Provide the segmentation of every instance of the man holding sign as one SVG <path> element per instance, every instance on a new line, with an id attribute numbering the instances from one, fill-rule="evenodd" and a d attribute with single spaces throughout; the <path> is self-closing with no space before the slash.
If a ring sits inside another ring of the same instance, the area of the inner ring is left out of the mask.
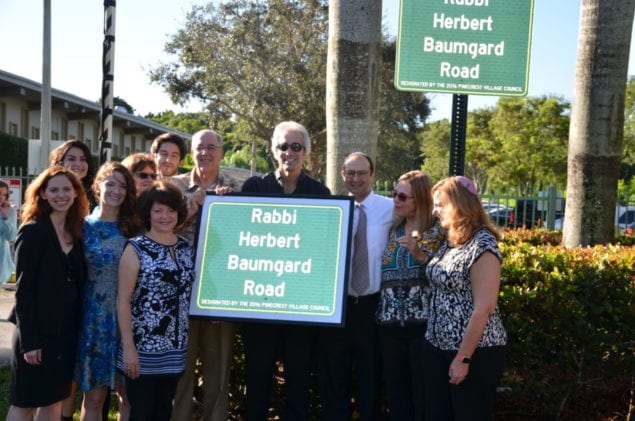
<path id="1" fill-rule="evenodd" d="M 308 395 L 313 337 L 313 329 L 307 326 L 264 323 L 246 323 L 244 331 L 246 362 L 247 396 L 247 419 L 251 421 L 260 421 L 266 419 L 274 367 L 278 349 L 282 351 L 285 380 L 286 408 L 283 419 L 291 421 L 296 420 L 306 420 L 308 416 Z M 307 130 L 299 123 L 288 121 L 277 125 L 272 136 L 271 149 L 278 166 L 277 170 L 262 177 L 252 177 L 245 182 L 241 192 L 297 195 L 330 195 L 329 189 L 321 183 L 309 177 L 303 170 L 303 165 L 310 153 L 310 140 Z"/>
<path id="2" fill-rule="evenodd" d="M 234 334 L 234 325 L 229 322 L 218 322 L 200 319 L 190 318 L 188 336 L 188 349 L 185 371 L 178 384 L 173 407 L 172 420 L 176 421 L 192 419 L 193 406 L 192 399 L 194 390 L 196 362 L 200 359 L 203 384 L 203 421 L 223 421 L 227 419 L 228 409 L 230 364 L 231 360 Z M 187 199 L 188 209 L 188 218 L 178 234 L 183 236 L 193 245 L 195 241 L 197 217 L 208 190 L 221 194 L 239 190 L 240 181 L 220 170 L 219 165 L 223 157 L 222 137 L 213 130 L 205 129 L 193 134 L 190 153 L 195 165 L 190 172 L 172 177 L 170 181 L 182 190 Z"/>

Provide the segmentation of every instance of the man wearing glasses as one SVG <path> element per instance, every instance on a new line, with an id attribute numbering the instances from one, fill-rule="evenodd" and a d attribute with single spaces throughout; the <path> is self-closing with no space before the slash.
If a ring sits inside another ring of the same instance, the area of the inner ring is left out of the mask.
<path id="1" fill-rule="evenodd" d="M 195 371 L 197 358 L 201 363 L 201 376 L 203 380 L 203 421 L 224 421 L 228 419 L 228 402 L 230 366 L 234 333 L 234 324 L 227 322 L 218 322 L 200 319 L 190 318 L 189 323 L 188 350 L 185 371 L 178 384 L 173 406 L 172 421 L 192 420 L 193 405 L 192 400 L 195 383 Z M 189 172 L 171 177 L 169 181 L 181 189 L 188 201 L 188 217 L 180 232 L 193 246 L 195 242 L 198 213 L 208 191 L 224 194 L 240 190 L 240 181 L 221 170 L 219 166 L 224 154 L 222 144 L 222 137 L 213 130 L 205 129 L 193 134 L 190 152 L 194 162 L 194 168 Z"/>
<path id="2" fill-rule="evenodd" d="M 282 418 L 287 421 L 308 420 L 308 397 L 311 363 L 311 356 L 314 329 L 308 326 L 265 323 L 245 323 L 244 335 L 246 364 L 247 398 L 247 420 L 254 421 L 266 420 L 273 375 L 274 366 L 280 350 L 284 366 L 285 386 L 285 412 Z M 241 192 L 297 195 L 330 195 L 330 190 L 323 184 L 309 177 L 303 170 L 303 165 L 310 153 L 310 140 L 306 128 L 298 123 L 290 121 L 280 123 L 275 127 L 271 142 L 271 149 L 278 166 L 277 170 L 262 177 L 256 176 L 245 181 Z"/>
<path id="3" fill-rule="evenodd" d="M 345 326 L 341 328 L 323 328 L 319 343 L 320 371 L 319 375 L 323 409 L 322 420 L 351 420 L 351 385 L 353 376 L 357 381 L 357 396 L 356 400 L 361 421 L 369 421 L 378 419 L 379 386 L 380 382 L 379 351 L 375 314 L 377 310 L 381 278 L 382 257 L 393 218 L 393 204 L 391 199 L 373 193 L 374 167 L 372 159 L 362 152 L 353 152 L 346 157 L 342 166 L 341 175 L 346 188 L 355 201 L 352 244 Z"/>

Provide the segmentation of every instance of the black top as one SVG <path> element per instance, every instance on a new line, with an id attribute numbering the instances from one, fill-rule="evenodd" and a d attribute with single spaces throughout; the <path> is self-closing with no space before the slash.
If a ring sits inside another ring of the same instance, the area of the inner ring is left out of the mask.
<path id="1" fill-rule="evenodd" d="M 269 173 L 264 176 L 254 176 L 245 181 L 242 187 L 242 192 L 265 193 L 271 193 L 284 194 L 283 187 L 279 179 L 280 178 L 279 171 Z M 322 183 L 311 178 L 303 171 L 300 175 L 296 188 L 292 194 L 295 195 L 331 195 L 330 190 Z"/>
<path id="2" fill-rule="evenodd" d="M 63 252 L 49 215 L 23 225 L 17 235 L 15 245 L 16 276 L 18 285 L 15 297 L 17 302 L 8 319 L 16 324 L 20 334 L 21 353 L 42 348 L 42 335 L 56 336 L 71 330 L 76 330 L 79 318 L 81 288 L 87 276 L 87 271 L 82 242 L 77 239 L 68 254 Z"/>

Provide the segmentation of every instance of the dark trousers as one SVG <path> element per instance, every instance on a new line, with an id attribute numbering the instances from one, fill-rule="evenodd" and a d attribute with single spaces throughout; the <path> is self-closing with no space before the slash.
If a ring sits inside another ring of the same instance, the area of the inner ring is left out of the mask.
<path id="1" fill-rule="evenodd" d="M 423 347 L 426 324 L 419 325 L 407 325 L 403 327 L 398 325 L 382 326 L 378 327 L 384 379 L 391 421 L 405 420 L 422 421 L 424 417 L 424 407 L 423 403 L 424 387 Z"/>
<path id="2" fill-rule="evenodd" d="M 283 419 L 291 421 L 300 420 L 305 421 L 308 417 L 308 398 L 311 364 L 311 356 L 314 328 L 308 326 L 261 324 L 253 324 L 244 325 L 244 338 L 246 363 L 247 404 L 247 421 L 262 421 L 266 419 L 272 385 L 274 365 L 279 355 L 281 355 L 284 368 L 285 412 Z"/>
<path id="3" fill-rule="evenodd" d="M 126 386 L 128 398 L 131 406 L 130 416 L 129 421 L 169 421 L 171 416 L 172 408 L 172 403 L 175 393 L 179 376 L 141 376 L 136 379 L 131 379 L 126 376 Z"/>
<path id="4" fill-rule="evenodd" d="M 375 316 L 378 304 L 378 294 L 357 298 L 349 297 L 347 302 L 345 328 L 320 328 L 318 345 L 320 366 L 319 378 L 321 399 L 323 408 L 322 419 L 330 421 L 349 421 L 351 417 L 351 385 L 354 371 L 357 382 L 357 398 L 360 421 L 372 421 L 378 419 L 378 411 L 380 370 L 377 331 Z"/>
<path id="5" fill-rule="evenodd" d="M 443 351 L 424 341 L 425 398 L 424 402 L 426 419 L 433 420 L 466 420 L 483 421 L 490 420 L 496 393 L 496 389 L 504 367 L 506 350 L 504 346 L 477 348 L 472 356 L 472 360 L 466 379 L 458 385 L 449 384 L 449 368 L 450 364 L 457 354 L 457 350 Z"/>

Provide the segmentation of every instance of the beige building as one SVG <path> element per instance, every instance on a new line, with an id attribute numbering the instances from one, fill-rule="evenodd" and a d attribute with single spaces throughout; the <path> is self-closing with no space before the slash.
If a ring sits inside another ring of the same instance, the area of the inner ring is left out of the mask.
<path id="1" fill-rule="evenodd" d="M 14 74 L 0 70 L 0 132 L 27 139 L 40 139 L 41 84 Z M 83 141 L 88 145 L 94 155 L 98 155 L 100 148 L 99 142 L 101 117 L 101 105 L 94 101 L 87 100 L 56 89 L 51 89 L 51 140 L 62 141 L 73 138 Z M 157 135 L 167 131 L 174 132 L 187 139 L 191 137 L 189 133 L 180 132 L 146 119 L 127 113 L 125 109 L 117 108 L 113 113 L 112 159 L 121 158 L 135 152 L 149 152 L 152 141 Z"/>

